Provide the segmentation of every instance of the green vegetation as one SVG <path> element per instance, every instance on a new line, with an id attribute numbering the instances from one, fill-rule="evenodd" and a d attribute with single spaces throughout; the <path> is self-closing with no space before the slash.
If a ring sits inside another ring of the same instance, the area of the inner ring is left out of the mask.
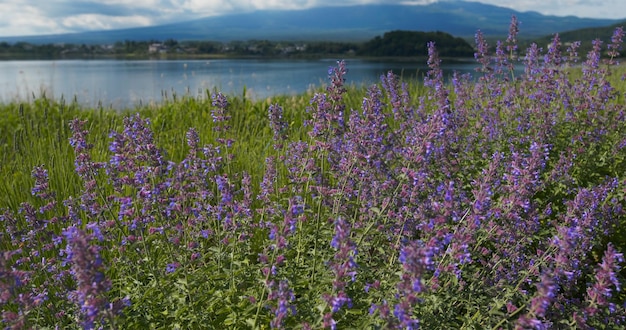
<path id="1" fill-rule="evenodd" d="M 479 69 L 476 79 L 457 75 L 445 84 L 436 45 L 429 43 L 428 72 L 424 83 L 404 81 L 390 73 L 368 89 L 345 86 L 346 62 L 340 61 L 328 70 L 329 84 L 307 95 L 252 101 L 241 96 L 207 92 L 203 98 L 173 97 L 161 105 L 118 112 L 102 109 L 80 109 L 76 104 L 40 99 L 28 104 L 9 104 L 0 107 L 0 287 L 1 326 L 12 329 L 46 328 L 177 329 L 187 328 L 236 329 L 439 329 L 623 328 L 626 322 L 624 252 L 626 248 L 626 94 L 625 70 L 613 61 L 625 32 L 617 28 L 605 59 L 598 44 L 576 72 L 562 59 L 559 40 L 555 38 L 545 54 L 532 47 L 526 55 L 526 73 L 518 77 L 510 61 L 516 61 L 514 34 L 491 56 L 480 34 L 477 42 Z"/>
<path id="2" fill-rule="evenodd" d="M 366 56 L 373 56 L 390 57 L 397 56 L 404 57 L 419 56 L 428 57 L 427 42 L 435 42 L 440 56 L 445 57 L 473 57 L 474 51 L 473 47 L 462 38 L 456 38 L 449 34 L 442 32 L 425 32 L 403 31 L 398 30 L 385 33 L 382 37 L 376 37 L 362 45 L 359 49 L 358 54 Z"/>
<path id="3" fill-rule="evenodd" d="M 132 113 L 138 113 L 146 118 L 150 118 L 155 129 L 155 140 L 173 161 L 181 161 L 185 155 L 184 133 L 191 127 L 197 127 L 201 138 L 206 141 L 214 140 L 216 136 L 211 127 L 212 120 L 210 114 L 211 102 L 210 97 L 198 98 L 174 95 L 157 106 L 117 111 L 109 109 L 85 109 L 75 103 L 62 100 L 58 102 L 44 98 L 40 98 L 31 103 L 9 104 L 1 106 L 0 135 L 0 175 L 4 178 L 11 178 L 0 183 L 0 208 L 9 207 L 16 210 L 21 202 L 32 200 L 28 187 L 32 185 L 30 174 L 33 167 L 42 164 L 49 164 L 51 185 L 58 187 L 60 198 L 75 196 L 80 188 L 77 177 L 73 173 L 73 152 L 68 140 L 72 133 L 68 125 L 69 121 L 75 118 L 88 119 L 91 142 L 98 160 L 104 160 L 108 149 L 110 132 L 123 129 L 123 119 Z M 270 148 L 271 133 L 268 127 L 267 110 L 270 103 L 279 102 L 292 109 L 302 109 L 307 105 L 309 94 L 296 97 L 284 96 L 252 102 L 244 97 L 232 96 L 232 136 L 236 138 L 235 149 L 245 151 L 246 158 L 234 160 L 257 178 L 263 169 L 259 162 Z M 302 127 L 302 113 L 295 111 L 285 114 L 294 127 Z"/>

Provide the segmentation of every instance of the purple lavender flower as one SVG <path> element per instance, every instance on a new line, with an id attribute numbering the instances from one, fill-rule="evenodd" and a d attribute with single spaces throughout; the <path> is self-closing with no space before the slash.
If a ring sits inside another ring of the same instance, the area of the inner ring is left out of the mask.
<path id="1" fill-rule="evenodd" d="M 214 177 L 220 196 L 220 200 L 218 204 L 214 209 L 213 212 L 217 219 L 221 221 L 223 226 L 227 230 L 235 228 L 238 224 L 233 222 L 234 213 L 233 210 L 234 204 L 233 199 L 234 201 L 233 191 L 234 187 L 226 175 L 217 175 Z"/>
<path id="2" fill-rule="evenodd" d="M 332 315 L 338 312 L 344 305 L 351 309 L 352 305 L 352 299 L 348 297 L 347 293 L 345 291 L 341 291 L 335 295 L 330 295 L 328 294 L 324 296 L 324 299 L 330 307 Z"/>
<path id="3" fill-rule="evenodd" d="M 424 279 L 428 272 L 434 270 L 436 254 L 440 250 L 437 243 L 437 238 L 434 237 L 428 244 L 418 241 L 412 241 L 403 246 L 400 251 L 399 260 L 402 265 L 401 279 L 397 287 L 398 291 L 397 296 L 399 301 L 395 304 L 393 314 L 399 323 L 400 328 L 418 329 L 419 321 L 413 317 L 413 309 L 419 301 L 418 295 L 426 291 L 430 288 L 425 284 Z"/>
<path id="4" fill-rule="evenodd" d="M 578 278 L 583 270 L 580 260 L 584 260 L 584 255 L 597 244 L 597 236 L 608 232 L 609 228 L 614 225 L 616 217 L 610 203 L 604 202 L 608 195 L 613 189 L 613 183 L 609 182 L 590 189 L 580 189 L 573 200 L 566 202 L 567 209 L 562 216 L 557 227 L 557 234 L 549 243 L 557 249 L 554 258 L 554 265 L 566 278 L 569 283 Z"/>
<path id="5" fill-rule="evenodd" d="M 596 271 L 595 278 L 595 283 L 587 289 L 587 295 L 586 300 L 587 306 L 584 310 L 588 316 L 593 316 L 598 313 L 600 308 L 609 307 L 609 310 L 614 310 L 617 308 L 614 303 L 609 301 L 613 296 L 613 291 L 620 291 L 621 287 L 621 284 L 618 278 L 618 274 L 621 268 L 619 264 L 624 262 L 623 254 L 616 251 L 612 244 L 609 244 L 605 252 L 601 262 Z"/>
<path id="6" fill-rule="evenodd" d="M 63 251 L 66 256 L 65 260 L 71 267 L 70 273 L 76 282 L 76 289 L 70 292 L 67 296 L 80 307 L 81 313 L 82 324 L 85 329 L 93 329 L 96 322 L 101 322 L 106 315 L 114 315 L 120 311 L 112 309 L 113 305 L 107 301 L 106 294 L 111 289 L 111 282 L 104 276 L 105 266 L 99 252 L 101 248 L 92 243 L 90 236 L 83 231 L 74 226 L 64 229 L 63 234 L 67 243 L 65 250 Z"/>
<path id="7" fill-rule="evenodd" d="M 603 42 L 598 39 L 592 41 L 593 48 L 589 51 L 587 55 L 587 59 L 584 64 L 583 69 L 583 73 L 591 72 L 599 67 L 600 63 L 601 54 L 601 50 Z"/>
<path id="8" fill-rule="evenodd" d="M 578 61 L 578 49 L 580 46 L 581 42 L 580 41 L 576 41 L 574 42 L 573 42 L 569 45 L 567 50 L 568 56 L 568 61 L 574 62 L 574 63 Z"/>
<path id="9" fill-rule="evenodd" d="M 32 176 L 35 180 L 35 184 L 31 191 L 32 195 L 36 196 L 44 200 L 48 200 L 54 198 L 54 193 L 50 191 L 48 176 L 48 170 L 45 169 L 44 166 L 36 166 L 32 172 Z"/>
<path id="10" fill-rule="evenodd" d="M 293 292 L 289 287 L 289 283 L 285 280 L 281 280 L 278 284 L 277 291 L 274 284 L 272 287 L 276 290 L 270 293 L 267 300 L 277 300 L 277 306 L 272 308 L 274 313 L 274 317 L 270 323 L 271 328 L 283 328 L 285 320 L 289 315 L 296 315 L 296 311 L 295 306 L 291 303 L 295 300 L 295 296 Z"/>
<path id="11" fill-rule="evenodd" d="M 620 51 L 622 46 L 623 40 L 622 40 L 625 34 L 623 27 L 617 27 L 614 32 L 611 38 L 611 43 L 609 43 L 607 47 L 608 49 L 608 54 L 610 58 L 608 63 L 613 66 L 620 63 L 614 59 L 620 56 L 619 50 Z"/>
<path id="12" fill-rule="evenodd" d="M 311 106 L 307 108 L 307 112 L 311 113 L 312 118 L 305 123 L 313 128 L 308 134 L 312 137 L 324 137 L 320 143 L 331 141 L 332 137 L 340 135 L 344 128 L 344 117 L 345 104 L 341 101 L 346 90 L 344 86 L 345 80 L 345 75 L 347 72 L 344 61 L 337 61 L 337 67 L 331 67 L 328 72 L 331 83 L 327 88 L 328 95 L 326 94 L 316 93 L 310 101 Z"/>
<path id="13" fill-rule="evenodd" d="M 527 49 L 526 54 L 524 58 L 525 66 L 525 72 L 527 79 L 532 80 L 534 76 L 540 71 L 539 66 L 539 56 L 541 52 L 541 48 L 538 47 L 536 43 L 532 43 L 530 47 Z"/>
<path id="14" fill-rule="evenodd" d="M 553 67 L 559 67 L 562 62 L 562 58 L 560 48 L 561 43 L 560 38 L 558 33 L 556 33 L 553 38 L 551 43 L 549 44 L 547 53 L 544 56 L 544 61 L 546 66 Z"/>
<path id="15" fill-rule="evenodd" d="M 548 309 L 553 302 L 558 288 L 554 280 L 550 275 L 545 274 L 541 276 L 541 281 L 537 285 L 537 291 L 531 301 L 528 313 L 520 317 L 517 321 L 517 326 L 524 328 L 544 329 L 548 329 L 551 323 L 548 321 L 542 321 L 547 312 Z"/>
<path id="16" fill-rule="evenodd" d="M 104 163 L 93 162 L 89 153 L 94 145 L 87 143 L 86 139 L 88 132 L 84 127 L 87 123 L 87 121 L 76 119 L 70 122 L 70 128 L 73 134 L 70 140 L 70 145 L 74 147 L 75 155 L 75 170 L 83 181 L 84 188 L 81 197 L 81 202 L 80 207 L 94 215 L 100 213 L 101 207 L 96 198 L 97 194 L 96 174 L 100 168 L 104 167 Z"/>
<path id="17" fill-rule="evenodd" d="M 336 330 L 337 328 L 337 323 L 332 316 L 332 313 L 325 313 L 323 319 L 323 327 L 325 328 L 329 328 L 332 330 Z"/>
<path id="18" fill-rule="evenodd" d="M 268 109 L 269 119 L 271 128 L 273 132 L 274 148 L 278 150 L 278 149 L 282 148 L 282 142 L 287 138 L 286 134 L 287 124 L 283 118 L 283 111 L 282 107 L 277 104 L 271 104 Z"/>
<path id="19" fill-rule="evenodd" d="M 307 174 L 312 173 L 318 173 L 319 169 L 314 160 L 310 155 L 311 146 L 307 143 L 303 141 L 295 141 L 288 144 L 284 164 L 287 168 L 288 172 L 288 178 L 291 184 L 295 184 L 295 188 L 294 193 L 300 193 L 301 187 L 304 184 L 309 180 Z"/>
<path id="20" fill-rule="evenodd" d="M 474 55 L 475 59 L 481 64 L 481 67 L 476 70 L 485 73 L 492 71 L 492 68 L 488 65 L 490 64 L 489 53 L 489 46 L 483 35 L 482 31 L 478 30 L 475 35 L 476 51 Z"/>
<path id="21" fill-rule="evenodd" d="M 428 50 L 428 57 L 427 64 L 430 69 L 427 73 L 427 79 L 425 79 L 425 85 L 437 88 L 440 88 L 440 86 L 443 82 L 443 72 L 440 67 L 441 63 L 436 47 L 434 42 L 428 42 L 427 46 Z"/>
<path id="22" fill-rule="evenodd" d="M 283 212 L 283 231 L 287 234 L 291 235 L 295 234 L 297 226 L 298 221 L 302 219 L 305 208 L 304 202 L 301 196 L 296 195 L 296 196 L 289 197 L 289 203 L 287 212 Z"/>
<path id="23" fill-rule="evenodd" d="M 394 114 L 396 119 L 399 119 L 398 114 L 399 116 L 398 110 L 399 111 L 402 101 L 398 92 L 398 79 L 396 75 L 390 70 L 386 75 L 381 75 L 380 80 L 384 90 L 387 92 L 390 103 L 392 106 L 392 111 Z"/>
<path id="24" fill-rule="evenodd" d="M 497 74 L 502 74 L 506 68 L 507 71 L 508 70 L 510 69 L 511 65 L 508 58 L 508 54 L 505 52 L 504 45 L 501 41 L 498 40 L 496 44 L 495 63 L 495 68 L 494 73 Z M 509 79 L 505 77 L 504 79 Z"/>
<path id="25" fill-rule="evenodd" d="M 197 130 L 193 128 L 190 128 L 186 134 L 187 139 L 187 143 L 190 148 L 190 155 L 196 155 L 196 154 L 199 149 L 199 136 Z"/>
<path id="26" fill-rule="evenodd" d="M 509 53 L 511 60 L 515 60 L 517 48 L 517 36 L 519 32 L 519 23 L 516 16 L 512 14 L 509 28 L 509 32 L 506 41 L 506 49 Z"/>
<path id="27" fill-rule="evenodd" d="M 97 223 L 91 222 L 86 225 L 87 230 L 88 229 L 91 230 L 91 235 L 99 241 L 101 242 L 104 241 L 104 235 L 103 235 L 99 224 Z"/>
<path id="28" fill-rule="evenodd" d="M 335 221 L 335 234 L 331 242 L 331 246 L 337 251 L 333 260 L 330 264 L 335 276 L 335 279 L 333 283 L 333 288 L 338 291 L 343 290 L 347 284 L 344 282 L 346 276 L 351 278 L 351 281 L 355 282 L 357 264 L 354 260 L 357 254 L 356 245 L 351 239 L 351 225 L 342 217 L 338 217 Z"/>
<path id="29" fill-rule="evenodd" d="M 173 263 L 168 263 L 165 270 L 166 273 L 171 273 L 175 272 L 180 265 L 179 263 L 175 262 Z"/>
<path id="30" fill-rule="evenodd" d="M 413 110 L 410 103 L 410 96 L 407 90 L 408 83 L 400 81 L 399 77 L 395 75 L 391 70 L 385 75 L 381 75 L 381 84 L 384 90 L 387 94 L 391 104 L 394 120 L 400 123 L 400 127 L 399 130 L 404 130 L 410 121 Z"/>
<path id="31" fill-rule="evenodd" d="M 265 161 L 265 172 L 262 181 L 260 185 L 261 189 L 259 194 L 256 198 L 267 204 L 269 203 L 269 198 L 273 193 L 275 188 L 276 174 L 277 176 L 275 165 L 275 157 L 267 157 Z"/>
<path id="32" fill-rule="evenodd" d="M 145 172 L 155 176 L 164 173 L 166 169 L 166 164 L 160 151 L 154 144 L 153 134 L 149 127 L 151 121 L 141 119 L 138 113 L 132 116 L 124 118 L 124 128 L 122 133 L 112 132 L 109 137 L 113 139 L 110 144 L 109 149 L 112 154 L 106 168 L 106 171 L 114 187 L 118 193 L 122 194 L 122 187 L 127 186 L 139 189 L 145 184 L 143 175 L 135 176 L 136 172 Z"/>
<path id="33" fill-rule="evenodd" d="M 221 93 L 216 93 L 211 95 L 212 100 L 212 104 L 214 108 L 211 112 L 211 115 L 213 119 L 213 123 L 215 124 L 214 129 L 215 131 L 222 132 L 227 131 L 230 127 L 226 123 L 231 118 L 228 112 L 228 106 L 229 104 L 226 96 Z"/>
<path id="34" fill-rule="evenodd" d="M 342 61 L 337 61 L 337 67 L 330 67 L 328 71 L 329 81 L 330 79 L 331 85 L 327 89 L 332 100 L 332 101 L 337 102 L 341 100 L 342 94 L 346 92 L 344 85 L 345 81 L 346 81 L 345 76 L 348 72 L 345 61 L 341 60 Z M 339 112 L 343 110 L 343 108 L 338 107 L 334 109 L 335 112 Z M 338 104 L 335 105 L 339 106 Z"/>
<path id="35" fill-rule="evenodd" d="M 328 122 L 327 115 L 330 109 L 330 103 L 327 102 L 326 98 L 326 94 L 316 93 L 310 101 L 311 106 L 306 110 L 312 114 L 312 119 L 306 122 L 308 125 L 312 126 L 312 131 L 308 133 L 313 137 L 318 136 L 323 134 L 327 129 Z"/>

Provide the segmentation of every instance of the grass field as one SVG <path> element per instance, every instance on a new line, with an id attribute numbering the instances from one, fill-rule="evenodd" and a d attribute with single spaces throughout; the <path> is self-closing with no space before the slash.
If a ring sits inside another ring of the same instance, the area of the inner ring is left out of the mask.
<path id="1" fill-rule="evenodd" d="M 242 96 L 207 91 L 205 98 L 174 97 L 157 106 L 121 111 L 82 108 L 70 102 L 41 98 L 29 103 L 4 104 L 0 108 L 0 303 L 3 328 L 225 329 L 387 329 L 465 329 L 624 328 L 626 322 L 623 259 L 625 249 L 626 129 L 624 67 L 615 64 L 624 31 L 617 29 L 611 44 L 598 46 L 573 67 L 574 49 L 562 49 L 558 37 L 544 52 L 532 47 L 517 57 L 514 33 L 490 55 L 481 34 L 477 34 L 477 72 L 473 77 L 455 76 L 444 84 L 435 45 L 430 44 L 429 71 L 425 82 L 404 81 L 391 73 L 369 88 L 343 86 L 349 65 L 342 61 L 329 70 L 329 84 L 305 95 L 251 101 Z M 518 60 L 526 63 L 526 75 L 514 77 L 510 64 Z"/>

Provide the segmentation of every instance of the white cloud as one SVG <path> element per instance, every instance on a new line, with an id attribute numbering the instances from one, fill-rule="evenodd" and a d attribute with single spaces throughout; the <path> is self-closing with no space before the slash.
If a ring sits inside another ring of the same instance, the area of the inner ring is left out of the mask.
<path id="1" fill-rule="evenodd" d="M 89 2 L 110 5 L 121 5 L 130 7 L 134 6 L 136 7 L 153 6 L 160 5 L 161 1 L 157 0 L 131 0 L 133 1 L 125 0 L 94 0 L 90 1 L 86 1 Z"/>
<path id="2" fill-rule="evenodd" d="M 30 5 L 25 5 L 20 3 L 8 1 L 0 4 L 0 35 L 11 36 L 15 35 L 38 34 L 44 31 L 47 33 L 60 33 L 69 31 L 59 25 L 57 21 L 47 15 L 36 6 Z"/>
<path id="3" fill-rule="evenodd" d="M 438 0 L 405 0 L 407 1 L 403 1 L 399 2 L 402 4 L 409 5 L 423 5 L 430 4 L 438 2 Z"/>
<path id="4" fill-rule="evenodd" d="M 622 18 L 626 18 L 626 2 L 623 0 L 478 0 L 465 0 L 467 1 L 480 2 L 510 8 L 519 11 L 535 11 L 546 15 L 565 16 L 571 15 L 575 16 L 595 18 L 612 18 L 617 19 Z"/>
<path id="5" fill-rule="evenodd" d="M 121 16 L 113 17 L 104 15 L 92 14 L 84 14 L 67 17 L 62 22 L 63 26 L 71 30 L 106 30 L 116 28 L 136 27 L 141 26 L 147 26 L 153 23 L 151 19 L 147 17 L 134 15 L 135 16 Z"/>
<path id="6" fill-rule="evenodd" d="M 261 0 L 214 0 L 210 1 L 202 0 L 172 0 L 186 10 L 198 14 L 211 15 L 235 12 L 274 9 L 293 10 L 324 6 L 344 6 L 360 4 L 372 4 L 379 3 L 390 4 L 395 3 L 426 4 L 436 2 L 440 0 L 342 0 Z"/>

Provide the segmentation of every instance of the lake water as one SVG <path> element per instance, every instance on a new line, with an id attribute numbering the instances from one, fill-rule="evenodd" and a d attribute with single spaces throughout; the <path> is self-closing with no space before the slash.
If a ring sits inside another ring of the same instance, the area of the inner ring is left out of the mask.
<path id="1" fill-rule="evenodd" d="M 27 101 L 44 94 L 50 98 L 71 100 L 75 97 L 80 104 L 87 106 L 96 106 L 100 101 L 104 107 L 119 109 L 149 103 L 160 103 L 166 95 L 205 95 L 205 90 L 217 90 L 227 94 L 241 95 L 245 87 L 249 98 L 258 99 L 281 94 L 297 94 L 327 82 L 328 68 L 336 64 L 336 60 L 263 60 L 241 59 L 215 59 L 209 60 L 54 60 L 32 61 L 0 61 L 0 102 Z M 381 75 L 391 70 L 408 78 L 421 79 L 428 69 L 425 63 L 411 62 L 388 62 L 357 60 L 346 60 L 348 71 L 347 84 L 370 84 L 378 82 Z M 450 75 L 452 71 L 473 72 L 477 64 L 473 63 L 446 65 L 443 74 Z"/>

